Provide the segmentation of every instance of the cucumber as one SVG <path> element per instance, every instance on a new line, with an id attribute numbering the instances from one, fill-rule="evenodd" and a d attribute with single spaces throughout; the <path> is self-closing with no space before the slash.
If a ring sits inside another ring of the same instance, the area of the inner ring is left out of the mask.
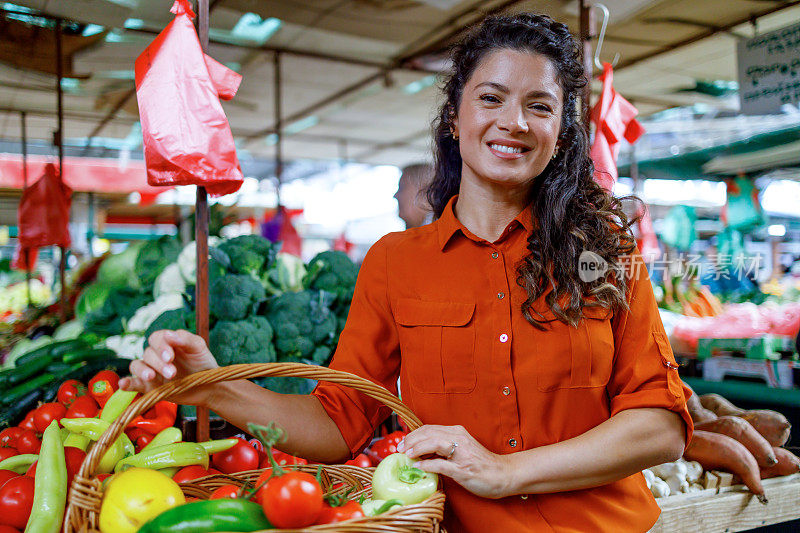
<path id="1" fill-rule="evenodd" d="M 79 339 L 71 339 L 57 342 L 51 345 L 51 350 L 50 354 L 56 359 L 63 357 L 63 355 L 81 349 L 91 349 L 91 345 L 86 340 L 78 338 Z"/>
<path id="2" fill-rule="evenodd" d="M 41 358 L 49 355 L 58 358 L 64 353 L 78 349 L 82 347 L 88 347 L 88 343 L 84 340 L 80 339 L 68 339 L 70 340 L 57 341 L 53 342 L 20 356 L 15 362 L 15 367 L 23 367 Z"/>
<path id="3" fill-rule="evenodd" d="M 75 372 L 81 377 L 73 375 L 69 379 L 77 379 L 80 381 L 87 382 L 96 374 L 102 370 L 112 370 L 122 377 L 130 375 L 129 366 L 133 360 L 121 358 L 114 358 L 103 360 L 95 360 L 87 362 L 87 364 Z"/>
<path id="4" fill-rule="evenodd" d="M 35 407 L 42 396 L 42 389 L 36 389 L 29 392 L 17 401 L 16 403 L 5 408 L 0 413 L 0 428 L 15 426 L 22 418 L 29 411 Z"/>
<path id="5" fill-rule="evenodd" d="M 83 348 L 64 353 L 61 358 L 62 362 L 71 364 L 84 361 L 104 360 L 116 358 L 116 352 L 108 348 Z"/>
<path id="6" fill-rule="evenodd" d="M 0 404 L 7 406 L 12 406 L 26 396 L 30 391 L 39 390 L 47 385 L 56 379 L 56 376 L 52 374 L 41 374 L 3 393 L 2 397 L 0 397 Z"/>

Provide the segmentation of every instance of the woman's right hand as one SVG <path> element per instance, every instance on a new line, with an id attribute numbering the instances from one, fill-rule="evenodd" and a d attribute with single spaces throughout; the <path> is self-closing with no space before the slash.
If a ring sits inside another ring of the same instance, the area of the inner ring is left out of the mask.
<path id="1" fill-rule="evenodd" d="M 181 378 L 193 373 L 219 367 L 202 337 L 183 330 L 173 331 L 161 330 L 153 333 L 149 338 L 149 346 L 144 352 L 142 360 L 134 360 L 130 366 L 131 376 L 120 380 L 120 388 L 145 393 L 169 381 Z M 178 403 L 190 405 L 202 405 L 207 399 L 207 391 L 194 389 L 169 399 Z"/>

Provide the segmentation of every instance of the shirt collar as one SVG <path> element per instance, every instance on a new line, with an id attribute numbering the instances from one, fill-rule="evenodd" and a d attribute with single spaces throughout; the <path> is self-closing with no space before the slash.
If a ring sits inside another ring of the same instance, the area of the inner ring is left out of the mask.
<path id="1" fill-rule="evenodd" d="M 460 230 L 465 236 L 471 234 L 456 217 L 454 209 L 458 196 L 457 194 L 450 198 L 437 222 L 438 238 L 438 243 L 441 250 L 443 250 L 452 237 Z M 507 227 L 504 236 L 513 229 L 511 225 L 521 225 L 528 234 L 533 230 L 533 221 L 531 215 L 531 204 L 524 208 Z"/>

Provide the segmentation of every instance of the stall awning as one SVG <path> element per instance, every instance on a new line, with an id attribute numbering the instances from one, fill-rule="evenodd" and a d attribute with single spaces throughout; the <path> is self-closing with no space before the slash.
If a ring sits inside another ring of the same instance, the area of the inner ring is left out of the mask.
<path id="1" fill-rule="evenodd" d="M 138 160 L 130 160 L 124 163 L 117 159 L 66 157 L 64 161 L 64 183 L 76 192 L 129 193 L 138 192 L 144 196 L 153 196 L 173 188 L 148 186 L 144 161 Z M 23 189 L 22 158 L 20 154 L 0 154 L 0 188 Z M 54 162 L 55 158 L 41 155 L 28 155 L 28 185 L 44 173 L 45 165 Z"/>

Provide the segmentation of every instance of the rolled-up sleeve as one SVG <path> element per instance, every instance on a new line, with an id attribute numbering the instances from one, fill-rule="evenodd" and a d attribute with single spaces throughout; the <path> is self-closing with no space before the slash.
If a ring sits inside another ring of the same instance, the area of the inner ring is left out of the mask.
<path id="1" fill-rule="evenodd" d="M 341 334 L 330 368 L 358 375 L 376 383 L 396 394 L 400 363 L 400 355 L 397 329 L 389 303 L 387 282 L 388 278 L 387 250 L 385 238 L 373 245 L 362 262 L 346 324 Z M 320 382 L 312 394 L 317 397 L 328 414 L 338 427 L 353 456 L 357 455 L 366 446 L 374 430 L 391 412 L 388 407 L 350 388 L 330 383 Z"/>
<path id="2" fill-rule="evenodd" d="M 614 366 L 611 378 L 607 386 L 612 416 L 626 409 L 639 408 L 664 408 L 680 415 L 686 425 L 686 445 L 691 440 L 693 424 L 686 405 L 686 399 L 692 394 L 690 389 L 684 386 L 679 376 L 676 362 L 661 320 L 646 267 L 638 251 L 630 256 L 624 267 L 629 285 L 628 296 L 629 309 L 624 312 L 618 312 L 612 321 L 615 343 Z"/>

